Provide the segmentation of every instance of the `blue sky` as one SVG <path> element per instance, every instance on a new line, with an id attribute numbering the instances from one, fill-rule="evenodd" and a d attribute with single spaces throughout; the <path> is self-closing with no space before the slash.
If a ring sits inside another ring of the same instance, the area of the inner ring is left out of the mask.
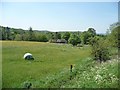
<path id="1" fill-rule="evenodd" d="M 85 31 L 90 27 L 94 28 L 97 32 L 98 33 L 106 33 L 106 31 L 109 27 L 109 25 L 113 23 L 118 21 L 118 3 L 116 2 L 2 2 L 0 6 L 1 10 L 0 16 L 1 20 L 0 21 L 1 25 L 6 26 L 17 28 L 27 29 L 31 26 L 34 30 L 39 30 L 58 31 Z"/>

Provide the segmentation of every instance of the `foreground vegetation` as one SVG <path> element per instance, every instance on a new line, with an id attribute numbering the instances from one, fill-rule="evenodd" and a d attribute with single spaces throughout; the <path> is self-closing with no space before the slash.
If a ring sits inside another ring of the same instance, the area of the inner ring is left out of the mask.
<path id="1" fill-rule="evenodd" d="M 3 77 L 2 83 L 2 87 L 5 88 L 23 88 L 25 83 L 32 83 L 32 88 L 54 88 L 52 87 L 61 88 L 111 88 L 117 88 L 118 86 L 118 58 L 116 57 L 117 51 L 115 48 L 111 49 L 112 54 L 112 58 L 104 63 L 100 63 L 96 61 L 92 60 L 90 52 L 91 52 L 91 48 L 89 45 L 81 47 L 74 47 L 68 44 L 57 44 L 45 43 L 35 42 L 15 41 L 2 41 L 2 47 L 3 51 L 2 53 L 3 57 L 2 66 L 3 70 L 2 71 L 2 79 Z M 26 61 L 23 59 L 23 55 L 27 52 L 28 52 L 32 53 L 35 60 L 33 61 Z M 72 73 L 70 73 L 70 67 L 71 63 L 74 67 Z M 70 79 L 70 75 L 72 76 L 71 81 Z"/>

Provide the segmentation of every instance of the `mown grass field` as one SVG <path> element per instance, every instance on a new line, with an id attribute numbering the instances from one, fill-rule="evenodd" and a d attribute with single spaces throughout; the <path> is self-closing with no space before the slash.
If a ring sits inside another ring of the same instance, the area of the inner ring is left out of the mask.
<path id="1" fill-rule="evenodd" d="M 118 87 L 118 76 L 117 78 L 118 72 L 118 61 L 115 59 L 106 62 L 102 64 L 100 64 L 97 62 L 93 61 L 90 57 L 91 57 L 90 52 L 90 48 L 89 46 L 85 46 L 81 48 L 75 47 L 70 46 L 72 45 L 55 44 L 38 42 L 34 42 L 14 41 L 3 41 L 2 44 L 2 88 L 23 88 L 24 84 L 27 82 L 31 82 L 32 84 L 32 88 L 48 88 L 52 87 L 61 88 L 88 88 L 103 88 L 107 87 L 107 88 L 111 87 L 114 88 Z M 32 53 L 35 60 L 33 61 L 27 61 L 23 59 L 23 55 L 27 52 L 28 52 Z M 69 69 L 71 64 L 74 65 L 72 76 L 72 80 L 69 79 L 70 75 Z"/>

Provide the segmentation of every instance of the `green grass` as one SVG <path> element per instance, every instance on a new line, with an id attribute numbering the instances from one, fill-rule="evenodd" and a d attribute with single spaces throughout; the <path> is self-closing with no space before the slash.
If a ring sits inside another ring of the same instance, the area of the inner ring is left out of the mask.
<path id="1" fill-rule="evenodd" d="M 62 87 L 67 88 L 65 87 L 69 88 L 67 87 L 71 88 L 69 87 L 76 88 L 118 88 L 118 60 L 114 59 L 101 64 L 97 62 L 93 61 L 89 61 L 89 58 L 88 60 L 86 59 L 87 62 L 83 65 L 85 65 L 85 67 L 82 67 L 78 65 L 76 68 L 77 70 L 76 74 L 77 73 L 71 81 L 61 86 Z"/>
<path id="2" fill-rule="evenodd" d="M 90 58 L 90 47 L 88 46 L 84 46 L 83 48 L 73 47 L 70 45 L 64 45 L 47 43 L 35 42 L 14 41 L 13 41 L 3 41 L 2 44 L 2 87 L 5 88 L 23 88 L 24 83 L 27 82 L 31 82 L 33 88 L 44 88 L 53 87 L 68 88 L 66 87 L 73 88 L 71 87 L 83 88 L 87 87 L 88 88 L 109 87 L 117 87 L 117 74 L 118 76 L 117 67 L 117 60 L 113 60 L 106 62 L 102 64 L 95 62 Z M 26 61 L 23 59 L 23 55 L 27 52 L 28 52 L 32 53 L 35 60 L 33 61 Z M 71 73 L 72 75 L 72 80 L 68 79 L 70 78 L 70 73 L 69 69 L 71 64 L 75 65 L 74 66 L 73 73 Z M 94 78 L 101 76 L 103 80 L 97 80 Z M 112 75 L 114 79 L 111 79 Z M 95 72 L 99 72 L 99 74 L 97 73 Z M 108 82 L 109 77 L 110 79 Z M 105 82 L 100 82 L 103 81 Z"/>

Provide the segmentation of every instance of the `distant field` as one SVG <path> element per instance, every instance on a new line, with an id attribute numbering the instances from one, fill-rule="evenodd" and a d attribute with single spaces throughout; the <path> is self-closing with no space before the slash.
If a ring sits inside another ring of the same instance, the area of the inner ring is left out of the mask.
<path id="1" fill-rule="evenodd" d="M 117 83 L 118 67 L 117 60 L 113 60 L 109 62 L 107 62 L 103 64 L 99 64 L 90 59 L 90 48 L 89 46 L 85 46 L 81 48 L 70 46 L 72 45 L 62 44 L 55 44 L 49 43 L 35 42 L 15 41 L 3 41 L 2 44 L 2 58 L 3 56 L 2 63 L 2 84 L 3 88 L 23 88 L 25 82 L 31 82 L 33 88 L 38 88 L 43 87 L 41 88 L 56 87 L 60 87 L 65 88 L 63 87 L 75 88 L 75 87 L 79 88 L 83 88 L 87 87 L 89 88 L 108 87 L 106 88 L 113 87 L 117 87 Z M 23 55 L 27 52 L 28 52 L 32 53 L 35 60 L 33 61 L 26 61 L 23 59 Z M 69 69 L 71 64 L 75 66 L 73 70 L 72 76 L 73 76 L 72 80 L 69 79 L 70 74 Z M 96 78 L 98 78 L 97 82 Z"/>

